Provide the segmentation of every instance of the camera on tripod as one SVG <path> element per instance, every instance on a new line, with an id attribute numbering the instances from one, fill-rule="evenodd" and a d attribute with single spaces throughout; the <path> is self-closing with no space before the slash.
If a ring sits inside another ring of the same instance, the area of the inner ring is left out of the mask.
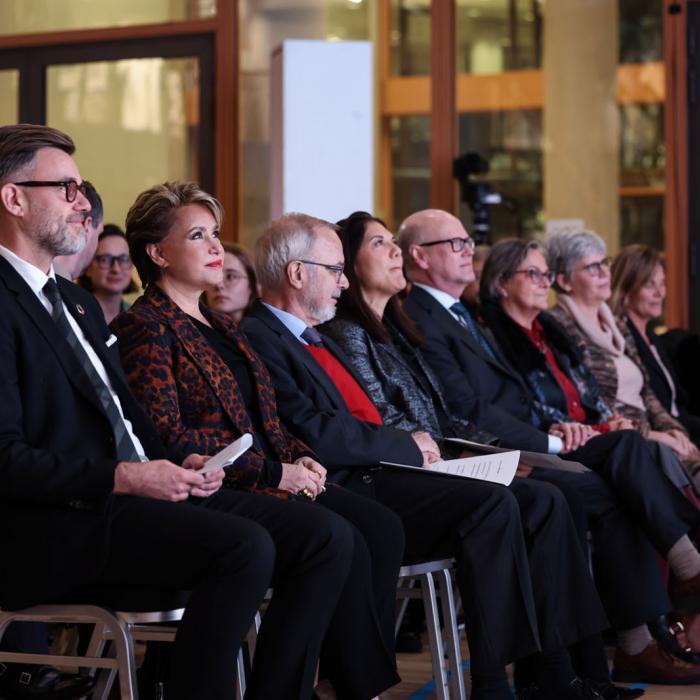
<path id="1" fill-rule="evenodd" d="M 489 172 L 489 163 L 477 153 L 470 152 L 461 155 L 453 160 L 453 176 L 460 182 L 461 192 L 461 200 L 468 205 L 472 213 L 473 224 L 471 234 L 477 245 L 489 242 L 491 230 L 490 206 L 503 203 L 502 195 L 493 189 L 491 185 L 480 177 Z"/>

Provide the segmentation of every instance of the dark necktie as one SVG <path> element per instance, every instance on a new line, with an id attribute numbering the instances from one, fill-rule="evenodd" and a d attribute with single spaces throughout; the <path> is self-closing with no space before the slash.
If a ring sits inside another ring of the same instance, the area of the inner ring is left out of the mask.
<path id="1" fill-rule="evenodd" d="M 456 302 L 449 308 L 458 318 L 463 326 L 467 328 L 480 347 L 484 350 L 491 359 L 495 360 L 495 354 L 490 344 L 485 336 L 478 328 L 473 318 L 465 306 L 460 302 Z"/>
<path id="2" fill-rule="evenodd" d="M 78 337 L 73 330 L 64 311 L 61 295 L 55 280 L 49 279 L 43 288 L 43 292 L 52 305 L 52 317 L 70 346 L 88 377 L 95 391 L 111 425 L 114 434 L 117 458 L 121 461 L 140 461 L 138 454 L 126 428 L 124 421 L 116 404 L 113 399 L 109 390 L 99 375 Z"/>
<path id="3" fill-rule="evenodd" d="M 322 338 L 320 334 L 315 328 L 307 326 L 301 335 L 301 338 L 306 341 L 310 345 L 316 347 L 323 347 L 323 343 Z"/>

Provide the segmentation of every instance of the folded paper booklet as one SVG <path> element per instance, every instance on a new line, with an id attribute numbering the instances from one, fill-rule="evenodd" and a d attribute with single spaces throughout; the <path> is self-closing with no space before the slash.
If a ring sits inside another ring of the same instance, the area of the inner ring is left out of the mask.
<path id="1" fill-rule="evenodd" d="M 556 455 L 536 452 L 526 451 L 520 450 L 520 458 L 524 463 L 534 467 L 542 467 L 562 471 L 581 473 L 591 471 L 582 464 L 574 461 L 566 460 Z M 463 445 L 466 450 L 489 454 L 504 453 L 510 450 L 490 445 L 486 445 L 458 438 L 444 438 L 448 442 Z"/>
<path id="2" fill-rule="evenodd" d="M 426 473 L 438 473 L 451 476 L 457 476 L 507 485 L 511 483 L 516 471 L 520 457 L 520 451 L 504 451 L 493 454 L 486 454 L 449 460 L 439 461 L 432 464 L 427 468 L 416 467 L 388 462 L 381 462 L 382 465 L 390 466 L 419 471 Z"/>
<path id="3" fill-rule="evenodd" d="M 231 465 L 237 459 L 251 447 L 253 443 L 252 434 L 246 433 L 208 460 L 202 469 L 198 470 L 199 473 L 205 473 Z"/>

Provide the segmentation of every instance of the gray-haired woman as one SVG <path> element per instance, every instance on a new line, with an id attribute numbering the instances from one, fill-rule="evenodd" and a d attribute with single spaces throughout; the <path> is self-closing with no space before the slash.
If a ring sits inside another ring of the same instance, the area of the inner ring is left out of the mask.
<path id="1" fill-rule="evenodd" d="M 641 363 L 634 343 L 625 324 L 616 320 L 607 302 L 611 295 L 610 259 L 606 255 L 606 245 L 598 235 L 589 231 L 556 233 L 547 239 L 546 248 L 549 269 L 555 273 L 555 288 L 557 292 L 557 304 L 550 314 L 561 324 L 577 345 L 599 386 L 601 397 L 615 413 L 629 419 L 643 435 L 667 445 L 683 460 L 693 464 L 700 460 L 700 451 L 690 440 L 684 427 L 665 410 L 649 386 L 648 378 L 640 367 Z"/>

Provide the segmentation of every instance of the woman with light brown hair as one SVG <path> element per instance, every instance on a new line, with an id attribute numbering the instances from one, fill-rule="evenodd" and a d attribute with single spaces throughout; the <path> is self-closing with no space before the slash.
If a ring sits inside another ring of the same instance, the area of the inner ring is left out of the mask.
<path id="1" fill-rule="evenodd" d="M 677 377 L 673 366 L 658 335 L 649 326 L 662 316 L 666 294 L 666 282 L 664 264 L 660 253 L 645 245 L 628 245 L 619 252 L 612 264 L 612 294 L 611 307 L 620 322 L 624 323 L 636 346 L 642 369 L 646 372 L 652 390 L 668 413 L 675 418 L 688 430 L 691 440 L 696 444 L 700 444 L 700 417 L 689 412 L 687 407 L 688 397 Z"/>

